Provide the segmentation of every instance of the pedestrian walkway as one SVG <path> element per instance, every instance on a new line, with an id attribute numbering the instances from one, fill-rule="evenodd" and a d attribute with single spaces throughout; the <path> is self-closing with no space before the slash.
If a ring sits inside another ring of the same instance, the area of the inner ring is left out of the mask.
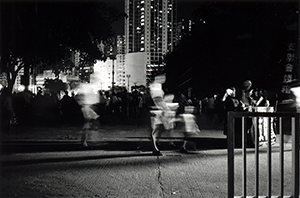
<path id="1" fill-rule="evenodd" d="M 81 138 L 81 127 L 51 127 L 12 127 L 11 131 L 2 135 L 1 143 L 4 145 L 17 145 L 24 144 L 22 145 L 37 144 L 80 144 Z M 150 129 L 145 120 L 141 119 L 134 120 L 130 120 L 126 122 L 116 122 L 116 124 L 108 123 L 110 124 L 101 125 L 98 130 L 94 130 L 89 133 L 88 140 L 89 144 L 95 146 L 103 145 L 105 143 L 112 143 L 133 142 L 138 143 L 149 142 L 150 133 Z M 207 146 L 210 148 L 214 145 L 211 144 L 212 140 L 221 141 L 225 144 L 226 138 L 223 134 L 221 123 L 213 123 L 208 121 L 203 117 L 199 117 L 198 121 L 201 132 L 197 134 L 194 134 L 189 138 L 200 145 L 196 146 L 202 147 Z M 163 132 L 160 139 L 160 142 L 169 142 L 171 141 L 180 144 L 183 140 L 183 131 L 175 129 L 173 132 Z M 215 146 L 220 146 L 219 144 Z"/>

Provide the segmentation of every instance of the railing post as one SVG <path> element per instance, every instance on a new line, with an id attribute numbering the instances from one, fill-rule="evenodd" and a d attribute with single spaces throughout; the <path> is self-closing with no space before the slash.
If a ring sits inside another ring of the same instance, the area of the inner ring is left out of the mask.
<path id="1" fill-rule="evenodd" d="M 254 123 L 255 145 L 255 169 L 256 167 L 255 176 L 255 197 L 258 197 L 259 195 L 259 141 L 258 124 L 258 117 L 254 117 L 255 121 L 254 120 L 255 125 Z"/>
<path id="2" fill-rule="evenodd" d="M 292 120 L 292 165 L 293 183 L 293 193 L 292 197 L 294 198 L 298 198 L 299 196 L 299 114 L 297 114 Z"/>
<path id="3" fill-rule="evenodd" d="M 242 183 L 243 197 L 246 197 L 247 191 L 247 158 L 246 154 L 247 154 L 246 150 L 247 146 L 247 122 L 245 117 L 242 117 L 242 158 L 243 162 L 242 179 Z"/>
<path id="4" fill-rule="evenodd" d="M 284 136 L 282 128 L 282 117 L 279 117 L 278 123 L 279 125 L 280 144 L 280 197 L 283 197 L 284 191 Z"/>
<path id="5" fill-rule="evenodd" d="M 228 123 L 227 130 L 227 134 L 228 160 L 228 198 L 233 198 L 234 196 L 234 149 L 235 129 L 235 120 L 233 114 L 233 112 L 228 112 L 227 123 Z"/>
<path id="6" fill-rule="evenodd" d="M 242 118 L 242 146 L 243 164 L 242 183 L 243 187 L 242 192 L 242 197 L 246 197 L 247 190 L 246 185 L 247 180 L 246 179 L 247 174 L 246 170 L 247 166 L 246 162 L 246 148 L 247 146 L 246 141 L 247 133 L 246 128 L 247 124 L 245 119 L 252 117 L 255 124 L 259 122 L 257 122 L 258 117 L 267 117 L 269 122 L 266 122 L 268 126 L 267 143 L 267 168 L 268 166 L 267 175 L 267 194 L 265 197 L 272 198 L 272 141 L 271 137 L 272 129 L 272 118 L 274 117 L 278 118 L 279 131 L 280 141 L 279 156 L 280 160 L 279 164 L 280 168 L 280 186 L 278 186 L 280 193 L 279 197 L 285 197 L 284 194 L 284 138 L 283 121 L 283 117 L 291 118 L 292 148 L 292 191 L 289 197 L 292 198 L 299 198 L 299 176 L 300 172 L 299 169 L 300 161 L 299 163 L 300 133 L 300 113 L 286 113 L 282 112 L 276 113 L 252 113 L 248 114 L 246 111 L 245 113 L 239 112 L 228 112 L 227 140 L 228 154 L 228 198 L 234 198 L 235 185 L 234 176 L 234 158 L 235 136 L 235 118 Z M 259 197 L 259 135 L 257 125 L 254 129 L 255 139 L 255 165 L 256 169 L 255 184 L 255 197 Z"/>
<path id="7" fill-rule="evenodd" d="M 267 144 L 268 142 L 267 147 L 267 157 L 268 155 L 267 159 L 268 173 L 268 175 L 267 173 L 268 177 L 268 182 L 267 193 L 269 198 L 271 198 L 272 179 L 272 153 L 271 136 L 270 117 L 268 117 L 268 130 L 267 139 L 268 137 Z"/>

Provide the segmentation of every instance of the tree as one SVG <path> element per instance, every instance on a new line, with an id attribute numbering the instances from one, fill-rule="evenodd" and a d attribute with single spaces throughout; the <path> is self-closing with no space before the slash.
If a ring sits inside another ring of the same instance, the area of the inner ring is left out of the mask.
<path id="1" fill-rule="evenodd" d="M 239 86 L 244 80 L 251 79 L 256 87 L 257 85 L 274 89 L 279 86 L 278 75 L 280 75 L 279 55 L 285 49 L 281 49 L 282 43 L 291 40 L 297 41 L 297 31 L 289 31 L 286 27 L 297 24 L 297 1 L 288 1 L 283 3 L 277 2 L 257 2 L 245 3 L 241 2 L 231 3 L 204 3 L 193 13 L 192 18 L 193 23 L 192 31 L 185 35 L 177 48 L 166 57 L 167 65 L 167 82 L 174 90 L 179 89 L 184 85 L 193 87 L 193 89 L 199 93 L 206 93 L 219 91 L 222 88 L 233 86 Z"/>
<path id="2" fill-rule="evenodd" d="M 117 9 L 100 2 L 88 1 L 74 2 L 70 1 L 60 2 L 54 1 L 54 3 L 38 1 L 29 2 L 13 1 L 1 2 L 1 48 L 0 71 L 7 73 L 9 90 L 11 90 L 19 71 L 23 68 L 25 75 L 28 75 L 30 68 L 38 67 L 49 68 L 59 71 L 74 66 L 67 61 L 73 52 L 79 52 L 84 55 L 81 60 L 87 63 L 94 63 L 96 59 L 101 60 L 106 58 L 100 48 L 101 41 L 105 41 L 114 35 L 111 24 L 125 15 Z"/>
<path id="3" fill-rule="evenodd" d="M 66 84 L 61 81 L 63 80 L 55 79 L 45 79 L 45 81 L 44 85 L 46 89 L 48 89 L 57 94 L 61 91 L 63 91 L 67 89 L 67 85 Z"/>

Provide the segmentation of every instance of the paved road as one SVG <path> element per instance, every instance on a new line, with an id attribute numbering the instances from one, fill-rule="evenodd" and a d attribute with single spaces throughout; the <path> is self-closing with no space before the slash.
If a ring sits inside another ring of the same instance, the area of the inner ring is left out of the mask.
<path id="1" fill-rule="evenodd" d="M 169 145 L 170 134 L 166 134 L 160 146 L 162 150 L 163 156 L 152 156 L 146 126 L 142 125 L 110 126 L 106 126 L 90 135 L 89 143 L 92 147 L 84 148 L 79 144 L 80 136 L 80 128 L 23 128 L 6 135 L 2 142 L 2 149 L 1 164 L 0 197 L 127 197 L 149 197 L 153 198 L 170 197 L 193 197 L 198 198 L 217 197 L 227 197 L 227 159 L 226 140 L 222 133 L 220 124 L 215 123 L 200 123 L 201 134 L 193 139 L 197 144 L 197 151 L 190 151 L 189 155 L 177 152 L 181 144 L 180 132 L 171 135 L 176 147 Z M 236 149 L 236 195 L 241 194 L 241 151 Z M 261 172 L 261 193 L 266 195 L 266 169 L 262 165 Z M 273 191 L 278 194 L 278 178 L 274 176 Z M 286 167 L 289 167 L 290 159 L 290 150 L 286 148 Z M 249 165 L 249 183 L 253 182 L 253 166 Z M 279 157 L 278 150 L 275 145 L 273 153 L 274 160 L 276 163 Z M 253 149 L 248 149 L 248 156 L 250 157 L 249 164 L 253 163 Z M 285 173 L 287 184 L 291 177 L 290 167 Z M 266 158 L 266 151 L 261 147 L 262 164 Z M 278 167 L 274 166 L 272 170 L 274 175 L 278 175 Z M 286 185 L 286 195 L 291 190 L 289 185 Z M 253 188 L 249 187 L 249 193 L 253 195 Z"/>

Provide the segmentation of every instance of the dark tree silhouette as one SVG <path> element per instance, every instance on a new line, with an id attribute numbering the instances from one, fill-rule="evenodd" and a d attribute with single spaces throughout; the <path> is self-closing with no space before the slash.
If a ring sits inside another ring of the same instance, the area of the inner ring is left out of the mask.
<path id="1" fill-rule="evenodd" d="M 84 55 L 81 60 L 85 62 L 93 62 L 97 59 L 106 59 L 100 47 L 100 43 L 113 36 L 112 23 L 125 15 L 117 9 L 96 1 L 52 1 L 23 1 L 5 1 L 0 3 L 1 11 L 1 47 L 0 72 L 7 72 L 9 88 L 11 90 L 18 72 L 23 68 L 26 76 L 29 72 L 29 68 L 40 67 L 50 67 L 57 71 L 75 66 L 67 61 L 73 52 L 77 51 Z"/>
<path id="2" fill-rule="evenodd" d="M 215 92 L 223 88 L 231 86 L 239 86 L 245 79 L 250 79 L 257 85 L 273 89 L 281 87 L 279 85 L 282 80 L 282 75 L 281 71 L 283 67 L 279 62 L 283 57 L 285 48 L 283 47 L 284 43 L 293 41 L 297 44 L 297 23 L 298 19 L 297 8 L 297 1 L 278 2 L 265 2 L 253 1 L 255 2 L 217 3 L 205 3 L 194 12 L 191 18 L 193 22 L 192 31 L 185 34 L 177 48 L 166 56 L 167 83 L 170 89 L 176 90 L 191 87 L 198 93 L 206 93 Z"/>

